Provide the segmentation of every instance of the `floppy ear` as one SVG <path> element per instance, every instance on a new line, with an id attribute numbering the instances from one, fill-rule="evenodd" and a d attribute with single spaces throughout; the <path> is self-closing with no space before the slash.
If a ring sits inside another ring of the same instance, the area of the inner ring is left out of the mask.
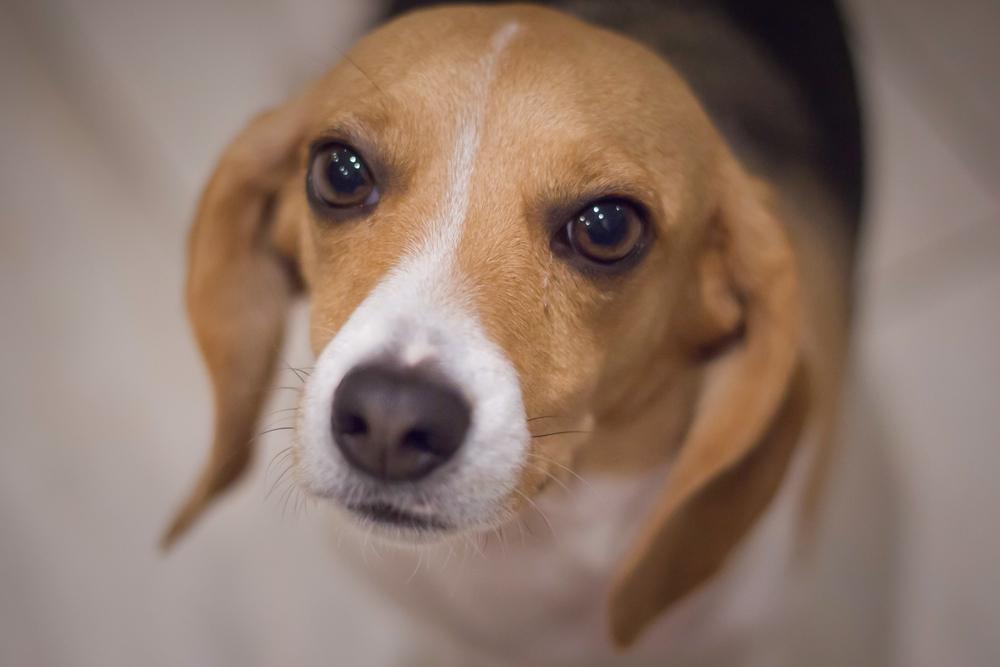
<path id="1" fill-rule="evenodd" d="M 782 228 L 748 177 L 733 164 L 713 231 L 706 235 L 698 265 L 699 280 L 689 305 L 697 311 L 697 335 L 716 349 L 707 366 L 693 421 L 654 508 L 612 582 L 609 611 L 613 639 L 619 647 L 628 647 L 654 618 L 721 569 L 727 557 L 774 495 L 794 448 L 805 412 L 803 385 L 798 381 L 799 315 L 796 272 L 792 250 Z"/>
<path id="2" fill-rule="evenodd" d="M 298 283 L 294 263 L 294 237 L 284 225 L 274 225 L 276 193 L 290 175 L 306 121 L 308 98 L 304 95 L 279 108 L 256 117 L 227 148 L 202 195 L 189 239 L 189 266 L 186 291 L 188 313 L 214 388 L 215 430 L 211 451 L 197 482 L 165 533 L 160 544 L 166 549 L 182 535 L 216 497 L 238 479 L 252 458 L 251 440 L 279 350 L 288 306 Z"/>

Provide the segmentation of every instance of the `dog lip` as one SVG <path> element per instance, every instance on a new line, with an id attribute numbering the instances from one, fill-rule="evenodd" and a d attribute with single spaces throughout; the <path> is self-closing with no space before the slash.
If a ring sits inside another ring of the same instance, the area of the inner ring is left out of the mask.
<path id="1" fill-rule="evenodd" d="M 428 530 L 449 530 L 450 526 L 436 517 L 430 516 L 423 516 L 411 513 L 385 502 L 371 502 L 369 503 L 360 503 L 349 506 L 350 510 L 376 522 L 383 523 L 405 528 Z"/>

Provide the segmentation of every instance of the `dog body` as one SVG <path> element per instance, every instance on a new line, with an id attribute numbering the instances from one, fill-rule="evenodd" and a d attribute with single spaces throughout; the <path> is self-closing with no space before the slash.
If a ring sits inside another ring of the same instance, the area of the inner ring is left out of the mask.
<path id="1" fill-rule="evenodd" d="M 816 164 L 768 149 L 736 125 L 725 137 L 715 128 L 735 105 L 713 63 L 689 54 L 684 70 L 708 111 L 674 69 L 636 43 L 541 7 L 440 8 L 398 19 L 364 39 L 342 63 L 298 98 L 254 122 L 231 146 L 206 191 L 191 238 L 189 309 L 216 388 L 217 432 L 210 464 L 167 536 L 170 543 L 242 472 L 250 458 L 249 440 L 269 381 L 288 303 L 303 287 L 311 297 L 311 338 L 318 360 L 303 392 L 293 453 L 299 484 L 343 510 L 346 551 L 380 585 L 440 630 L 430 661 L 438 665 L 445 645 L 457 664 L 606 664 L 617 657 L 638 664 L 773 660 L 781 642 L 758 648 L 794 611 L 790 566 L 823 485 L 845 349 L 849 278 L 848 207 Z M 668 26 L 728 34 L 717 18 L 677 14 Z M 791 103 L 779 105 L 781 122 L 809 134 L 809 117 Z M 398 544 L 367 558 L 365 529 Z M 785 94 L 764 67 L 760 85 Z"/>

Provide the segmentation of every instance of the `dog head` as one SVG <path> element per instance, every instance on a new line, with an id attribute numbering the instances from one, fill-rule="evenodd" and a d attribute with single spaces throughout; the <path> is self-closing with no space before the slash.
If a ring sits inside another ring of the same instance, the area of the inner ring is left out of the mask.
<path id="1" fill-rule="evenodd" d="M 315 367 L 302 394 L 294 453 L 300 484 L 398 539 L 416 541 L 493 528 L 511 518 L 554 477 L 589 466 L 629 471 L 672 460 L 667 486 L 613 585 L 611 612 L 615 638 L 626 645 L 652 617 L 714 572 L 773 491 L 786 458 L 765 446 L 770 427 L 785 405 L 798 354 L 798 312 L 793 255 L 763 191 L 739 166 L 682 80 L 659 57 L 621 37 L 542 8 L 464 8 L 413 13 L 370 34 L 341 63 L 302 95 L 251 123 L 226 151 L 202 199 L 190 240 L 188 300 L 192 322 L 214 384 L 217 415 L 214 448 L 201 479 L 166 536 L 170 543 L 246 468 L 256 419 L 271 376 L 288 305 L 300 289 L 309 293 Z M 720 498 L 741 508 L 727 514 Z"/>

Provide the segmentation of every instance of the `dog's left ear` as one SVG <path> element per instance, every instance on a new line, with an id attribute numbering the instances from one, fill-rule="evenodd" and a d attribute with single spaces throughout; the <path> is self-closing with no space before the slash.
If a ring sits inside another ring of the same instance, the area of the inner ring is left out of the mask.
<path id="1" fill-rule="evenodd" d="M 251 459 L 253 434 L 280 347 L 287 311 L 297 285 L 295 229 L 279 216 L 278 193 L 293 172 L 296 154 L 305 129 L 310 99 L 308 93 L 254 119 L 226 149 L 202 195 L 189 239 L 189 264 L 186 293 L 189 317 L 212 381 L 215 407 L 215 430 L 211 451 L 196 484 L 164 534 L 160 545 L 166 549 L 185 532 L 215 498 L 241 476 Z"/>
<path id="2" fill-rule="evenodd" d="M 771 212 L 757 186 L 734 162 L 727 171 L 722 201 L 697 255 L 697 281 L 685 309 L 703 342 L 719 347 L 708 361 L 692 424 L 668 475 L 664 489 L 612 582 L 609 611 L 613 639 L 620 648 L 628 647 L 655 617 L 721 570 L 726 559 L 774 495 L 788 463 L 804 417 L 804 392 L 797 372 L 799 353 L 799 305 L 794 255 L 780 222 Z"/>

